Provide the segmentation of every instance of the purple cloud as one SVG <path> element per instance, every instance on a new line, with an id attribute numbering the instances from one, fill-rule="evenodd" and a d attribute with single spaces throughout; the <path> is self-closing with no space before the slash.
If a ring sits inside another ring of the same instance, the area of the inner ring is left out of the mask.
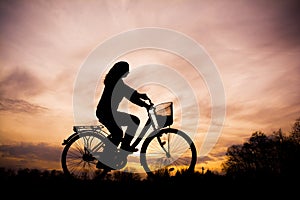
<path id="1" fill-rule="evenodd" d="M 57 147 L 44 143 L 35 144 L 27 143 L 19 143 L 21 144 L 1 145 L 0 146 L 0 154 L 1 156 L 0 165 L 4 165 L 6 167 L 7 162 L 6 164 L 5 160 L 9 163 L 11 167 L 14 166 L 18 168 L 21 167 L 26 167 L 28 163 L 58 163 L 59 166 L 61 151 L 62 150 Z"/>
<path id="2" fill-rule="evenodd" d="M 29 113 L 33 114 L 34 113 L 39 113 L 48 110 L 48 108 L 44 107 L 34 104 L 28 102 L 24 100 L 16 99 L 7 99 L 3 98 L 2 100 L 0 97 L 0 111 L 8 111 L 16 113 L 22 112 L 25 113 Z"/>

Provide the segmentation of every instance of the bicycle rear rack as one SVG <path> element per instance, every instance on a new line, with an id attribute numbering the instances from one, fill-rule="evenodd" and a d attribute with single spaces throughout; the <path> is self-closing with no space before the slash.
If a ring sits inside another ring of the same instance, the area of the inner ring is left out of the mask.
<path id="1" fill-rule="evenodd" d="M 89 130 L 95 132 L 100 132 L 104 126 L 102 125 L 92 125 L 88 126 L 73 126 L 73 131 L 77 133 L 80 133 L 82 131 L 87 131 Z"/>
<path id="2" fill-rule="evenodd" d="M 102 125 L 87 125 L 89 126 L 84 125 L 86 126 L 73 126 L 73 131 L 75 132 L 68 137 L 68 138 L 63 140 L 62 145 L 66 145 L 72 138 L 83 132 L 87 131 L 91 131 L 96 134 L 98 134 L 109 135 L 103 130 L 101 130 L 105 127 Z"/>

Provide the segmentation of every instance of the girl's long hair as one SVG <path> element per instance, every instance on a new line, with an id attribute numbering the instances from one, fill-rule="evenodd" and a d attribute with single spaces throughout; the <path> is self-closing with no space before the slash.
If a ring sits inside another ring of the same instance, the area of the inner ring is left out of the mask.
<path id="1" fill-rule="evenodd" d="M 107 85 L 116 84 L 119 79 L 126 73 L 129 72 L 129 64 L 127 62 L 123 61 L 116 62 L 106 75 L 105 77 L 104 84 Z"/>

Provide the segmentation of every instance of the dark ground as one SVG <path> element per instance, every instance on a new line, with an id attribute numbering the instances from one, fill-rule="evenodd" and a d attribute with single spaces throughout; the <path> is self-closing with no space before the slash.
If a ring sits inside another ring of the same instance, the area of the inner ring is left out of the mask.
<path id="1" fill-rule="evenodd" d="M 105 180 L 99 179 L 78 181 L 80 180 L 70 180 L 61 174 L 55 175 L 42 176 L 39 174 L 34 175 L 30 174 L 13 175 L 1 174 L 1 195 L 11 199 L 19 198 L 26 199 L 49 199 L 53 198 L 57 199 L 68 198 L 83 199 L 98 198 L 96 199 L 104 198 L 108 199 L 112 198 L 139 199 L 152 198 L 161 199 L 166 197 L 171 198 L 179 198 L 184 199 L 193 198 L 197 199 L 202 198 L 208 198 L 212 199 L 216 198 L 233 199 L 266 199 L 277 198 L 292 199 L 299 198 L 299 180 L 292 180 L 288 179 L 271 177 L 262 179 L 250 179 L 238 180 L 218 175 L 212 175 L 208 176 L 204 174 L 197 174 L 189 176 L 181 176 L 173 178 L 161 177 L 151 180 L 138 180 L 131 177 L 124 176 L 117 180 Z"/>

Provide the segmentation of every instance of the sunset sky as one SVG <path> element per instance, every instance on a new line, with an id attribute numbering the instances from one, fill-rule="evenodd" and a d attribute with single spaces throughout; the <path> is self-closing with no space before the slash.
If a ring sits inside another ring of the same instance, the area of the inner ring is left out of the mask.
<path id="1" fill-rule="evenodd" d="M 111 1 L 93 0 L 53 0 L 47 1 L 31 0 L 1 0 L 0 6 L 0 157 L 0 167 L 56 169 L 60 169 L 60 155 L 63 147 L 60 142 L 72 133 L 72 128 L 76 123 L 74 109 L 74 92 L 81 71 L 92 55 L 104 42 L 129 31 L 152 27 L 176 32 L 186 36 L 201 46 L 206 53 L 203 59 L 210 59 L 217 71 L 219 80 L 224 88 L 225 117 L 222 124 L 218 124 L 220 132 L 212 149 L 202 151 L 205 139 L 210 137 L 209 127 L 213 126 L 212 111 L 214 107 L 214 90 L 210 91 L 209 77 L 201 76 L 190 63 L 179 56 L 163 50 L 155 49 L 141 49 L 121 55 L 113 55 L 115 59 L 109 61 L 126 60 L 130 63 L 132 71 L 125 80 L 131 85 L 148 94 L 157 103 L 173 99 L 176 113 L 174 127 L 178 126 L 189 133 L 196 143 L 199 155 L 198 165 L 218 172 L 228 146 L 244 143 L 254 131 L 263 131 L 268 135 L 282 127 L 283 132 L 288 133 L 296 119 L 300 116 L 300 1 L 284 0 L 215 0 L 211 1 L 199 0 L 163 0 L 159 1 L 143 0 L 138 1 L 122 0 Z M 79 85 L 80 92 L 93 91 L 94 97 L 81 107 L 95 108 L 102 86 L 103 75 L 110 66 L 101 66 L 105 57 L 98 54 L 99 66 L 94 75 L 99 78 L 97 85 Z M 96 123 L 95 113 L 87 112 L 80 116 L 87 120 L 82 123 Z M 136 110 L 141 116 L 145 110 Z M 108 48 L 106 52 L 114 52 Z M 90 77 L 82 77 L 90 81 Z M 197 55 L 198 52 L 188 52 Z M 142 81 L 148 81 L 145 86 Z M 97 65 L 97 59 L 93 62 Z"/>

